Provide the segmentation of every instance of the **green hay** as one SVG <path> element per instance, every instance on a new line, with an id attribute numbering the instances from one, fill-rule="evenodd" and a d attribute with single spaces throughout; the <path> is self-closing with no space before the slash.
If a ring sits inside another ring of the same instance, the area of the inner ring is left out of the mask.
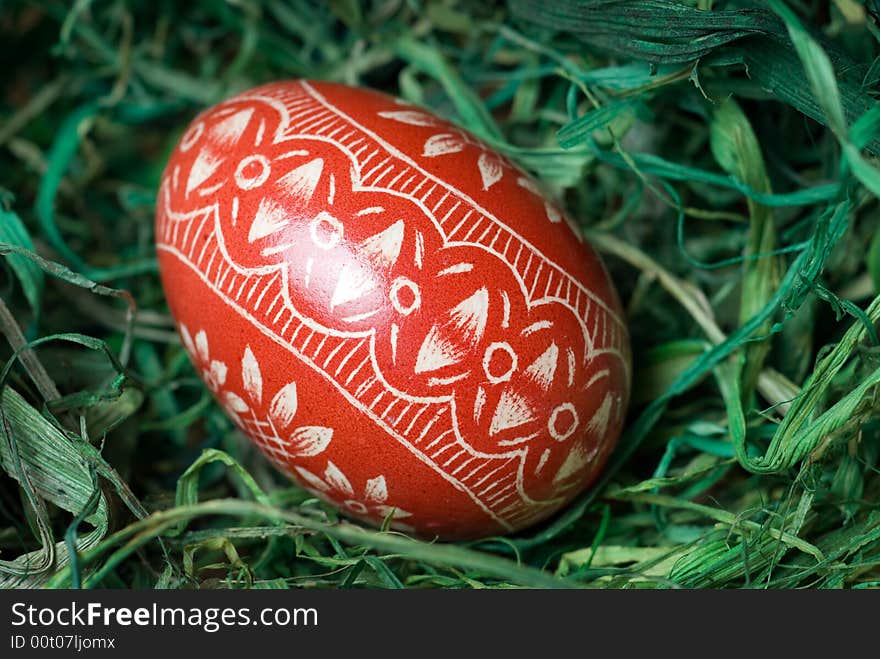
<path id="1" fill-rule="evenodd" d="M 507 6 L 455 0 L 174 2 L 7 2 L 0 16 L 0 263 L 0 568 L 0 587 L 317 588 L 877 588 L 880 583 L 880 206 L 879 28 L 875 2 L 560 1 L 512 0 Z M 191 117 L 205 106 L 262 81 L 301 76 L 366 85 L 392 93 L 451 118 L 528 169 L 567 207 L 605 257 L 624 299 L 636 353 L 634 399 L 623 438 L 597 486 L 545 525 L 512 537 L 462 544 L 429 543 L 350 523 L 275 472 L 235 430 L 197 378 L 174 332 L 159 284 L 151 238 L 155 193 L 164 161 Z"/>

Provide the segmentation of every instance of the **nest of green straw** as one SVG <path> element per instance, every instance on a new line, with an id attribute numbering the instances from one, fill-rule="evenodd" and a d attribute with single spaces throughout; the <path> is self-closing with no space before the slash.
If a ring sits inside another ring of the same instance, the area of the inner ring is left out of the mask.
<path id="1" fill-rule="evenodd" d="M 880 208 L 878 202 L 880 35 L 875 2 L 722 2 L 513 1 L 506 5 L 456 0 L 169 2 L 8 2 L 0 19 L 0 264 L 0 587 L 350 588 L 593 587 L 860 588 L 880 586 L 880 347 Z M 636 351 L 633 400 L 624 436 L 600 484 L 551 522 L 513 537 L 457 545 L 430 543 L 349 523 L 271 469 L 216 407 L 186 358 L 164 303 L 153 250 L 152 221 L 158 180 L 168 154 L 191 117 L 205 106 L 259 82 L 307 76 L 375 87 L 430 108 L 467 128 L 531 171 L 564 203 L 605 257 L 622 294 Z"/>

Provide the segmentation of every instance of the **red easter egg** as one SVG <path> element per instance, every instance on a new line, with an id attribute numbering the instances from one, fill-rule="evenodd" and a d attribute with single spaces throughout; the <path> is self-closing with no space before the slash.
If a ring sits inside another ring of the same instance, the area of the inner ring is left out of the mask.
<path id="1" fill-rule="evenodd" d="M 324 82 L 296 80 L 262 85 L 207 109 L 192 122 L 172 154 L 161 183 L 156 221 L 156 241 L 164 290 L 184 344 L 199 373 L 231 419 L 281 469 L 302 486 L 346 514 L 377 526 L 390 517 L 392 527 L 425 537 L 470 538 L 516 531 L 550 516 L 587 487 L 599 473 L 621 430 L 630 387 L 630 351 L 618 298 L 598 255 L 569 228 L 563 211 L 542 196 L 530 177 L 475 137 L 433 115 L 381 93 Z"/>

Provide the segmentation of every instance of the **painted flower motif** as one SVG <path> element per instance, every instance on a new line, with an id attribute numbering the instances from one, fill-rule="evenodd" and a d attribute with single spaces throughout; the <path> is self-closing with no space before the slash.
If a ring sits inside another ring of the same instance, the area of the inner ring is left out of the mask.
<path id="1" fill-rule="evenodd" d="M 388 504 L 388 490 L 385 477 L 381 475 L 368 479 L 362 496 L 358 497 L 350 481 L 345 475 L 332 461 L 328 462 L 322 477 L 300 466 L 296 466 L 295 470 L 300 477 L 306 489 L 328 500 L 333 504 L 355 515 L 368 517 L 382 521 L 390 516 L 395 528 L 404 529 L 413 528 L 400 521 L 413 516 L 410 512 Z"/>
<path id="2" fill-rule="evenodd" d="M 218 360 L 211 360 L 208 339 L 205 331 L 201 330 L 197 333 L 194 341 L 186 325 L 180 324 L 180 331 L 185 347 L 195 363 L 196 367 L 200 372 L 202 378 L 212 392 L 217 394 L 226 382 L 228 369 L 226 364 Z"/>
<path id="3" fill-rule="evenodd" d="M 180 331 L 184 343 L 203 379 L 232 419 L 244 429 L 260 440 L 264 447 L 273 457 L 286 459 L 317 456 L 327 448 L 333 436 L 333 428 L 311 425 L 291 428 L 298 406 L 296 382 L 291 382 L 281 387 L 272 398 L 267 413 L 262 412 L 264 382 L 260 365 L 250 346 L 246 346 L 241 362 L 241 378 L 246 399 L 234 391 L 225 388 L 229 369 L 224 362 L 210 358 L 208 338 L 204 330 L 197 331 L 194 339 L 186 326 L 181 324 Z"/>

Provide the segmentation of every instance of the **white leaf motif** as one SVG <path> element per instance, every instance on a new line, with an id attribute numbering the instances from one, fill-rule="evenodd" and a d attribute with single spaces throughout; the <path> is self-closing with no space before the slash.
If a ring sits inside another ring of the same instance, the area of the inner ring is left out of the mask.
<path id="1" fill-rule="evenodd" d="M 286 427 L 291 423 L 296 413 L 297 407 L 297 391 L 295 382 L 291 382 L 279 390 L 274 397 L 270 406 L 269 413 L 272 418 L 279 423 L 281 427 Z"/>
<path id="2" fill-rule="evenodd" d="M 390 513 L 393 521 L 413 516 L 412 513 L 406 511 L 392 506 L 384 505 L 375 506 L 376 511 L 380 514 L 383 519 L 388 517 Z"/>
<path id="3" fill-rule="evenodd" d="M 224 157 L 218 157 L 206 150 L 201 152 L 193 164 L 187 179 L 186 188 L 186 194 L 188 194 L 210 178 L 224 161 Z"/>
<path id="4" fill-rule="evenodd" d="M 321 491 L 326 491 L 330 488 L 323 480 L 313 473 L 304 468 L 295 465 L 295 470 L 297 473 L 308 486 Z"/>
<path id="5" fill-rule="evenodd" d="M 320 158 L 316 158 L 294 169 L 278 179 L 277 183 L 281 185 L 290 196 L 296 207 L 304 207 L 309 204 L 320 182 L 325 162 Z"/>
<path id="6" fill-rule="evenodd" d="M 325 471 L 324 476 L 328 484 L 339 491 L 348 496 L 354 496 L 354 491 L 349 481 L 342 471 L 332 462 L 328 461 L 327 467 Z"/>
<path id="7" fill-rule="evenodd" d="M 248 236 L 248 241 L 252 243 L 278 232 L 288 226 L 291 220 L 291 216 L 283 206 L 268 198 L 263 198 L 260 203 L 255 214 Z"/>
<path id="8" fill-rule="evenodd" d="M 225 385 L 227 374 L 227 368 L 226 364 L 217 360 L 213 360 L 210 365 L 210 375 L 217 387 Z"/>
<path id="9" fill-rule="evenodd" d="M 483 184 L 483 189 L 487 190 L 503 177 L 503 168 L 501 162 L 498 158 L 483 151 L 479 157 L 478 161 L 478 165 Z"/>
<path id="10" fill-rule="evenodd" d="M 189 353 L 194 356 L 196 355 L 196 349 L 189 331 L 185 324 L 180 324 L 180 333 L 185 347 Z"/>
<path id="11" fill-rule="evenodd" d="M 296 429 L 290 437 L 293 451 L 297 457 L 311 457 L 319 454 L 325 450 L 330 443 L 333 433 L 331 428 L 319 426 L 304 426 Z"/>
<path id="12" fill-rule="evenodd" d="M 548 201 L 545 201 L 545 209 L 548 220 L 552 223 L 558 223 L 563 220 L 563 216 L 559 209 L 555 205 Z M 525 177 L 519 177 L 516 182 L 522 187 L 537 196 L 542 197 L 541 191 L 535 182 Z M 577 229 L 574 233 L 578 234 Z"/>
<path id="13" fill-rule="evenodd" d="M 437 370 L 459 362 L 465 355 L 466 349 L 453 343 L 441 335 L 441 327 L 434 325 L 424 340 L 418 352 L 414 369 L 416 374 Z"/>
<path id="14" fill-rule="evenodd" d="M 594 414 L 587 427 L 587 432 L 593 433 L 597 436 L 601 437 L 606 433 L 612 416 L 613 396 L 609 391 L 606 395 L 602 403 L 598 409 Z"/>
<path id="15" fill-rule="evenodd" d="M 210 132 L 211 136 L 217 144 L 224 147 L 228 147 L 233 145 L 239 140 L 246 129 L 254 112 L 253 108 L 237 112 L 230 116 L 225 118 L 214 125 Z"/>
<path id="16" fill-rule="evenodd" d="M 365 498 L 371 501 L 379 503 L 385 502 L 388 497 L 387 484 L 383 475 L 378 476 L 368 480 L 366 484 L 365 494 Z"/>
<path id="17" fill-rule="evenodd" d="M 242 378 L 245 389 L 253 401 L 259 404 L 262 400 L 262 388 L 263 382 L 259 364 L 249 345 L 246 346 L 242 360 Z"/>
<path id="18" fill-rule="evenodd" d="M 438 121 L 429 114 L 417 111 L 385 111 L 377 113 L 382 117 L 395 120 L 404 123 L 417 126 L 433 126 L 438 125 Z"/>
<path id="19" fill-rule="evenodd" d="M 562 216 L 559 210 L 550 202 L 545 203 L 545 208 L 547 215 L 548 220 L 552 223 L 558 223 L 562 221 Z"/>
<path id="20" fill-rule="evenodd" d="M 540 191 L 535 183 L 531 180 L 525 177 L 518 177 L 517 182 L 520 186 L 536 195 L 536 196 L 540 196 Z"/>
<path id="21" fill-rule="evenodd" d="M 249 410 L 247 403 L 239 396 L 233 392 L 226 391 L 228 392 L 224 392 L 224 402 L 231 410 L 237 413 L 243 413 Z"/>
<path id="22" fill-rule="evenodd" d="M 432 136 L 425 142 L 424 147 L 423 156 L 428 157 L 433 157 L 458 152 L 464 149 L 465 143 L 461 138 L 452 134 L 446 133 Z"/>
<path id="23" fill-rule="evenodd" d="M 494 436 L 505 430 L 523 425 L 532 421 L 536 418 L 536 413 L 533 407 L 527 399 L 521 395 L 510 390 L 505 390 L 501 396 L 492 419 L 489 432 L 490 436 Z"/>
<path id="24" fill-rule="evenodd" d="M 578 443 L 571 451 L 562 465 L 561 465 L 553 479 L 554 484 L 559 484 L 566 480 L 584 468 L 595 456 L 597 449 L 591 452 L 586 446 Z"/>
<path id="25" fill-rule="evenodd" d="M 202 362 L 207 362 L 209 358 L 209 349 L 207 336 L 204 330 L 200 330 L 196 335 L 195 340 L 196 351 L 199 358 Z"/>

